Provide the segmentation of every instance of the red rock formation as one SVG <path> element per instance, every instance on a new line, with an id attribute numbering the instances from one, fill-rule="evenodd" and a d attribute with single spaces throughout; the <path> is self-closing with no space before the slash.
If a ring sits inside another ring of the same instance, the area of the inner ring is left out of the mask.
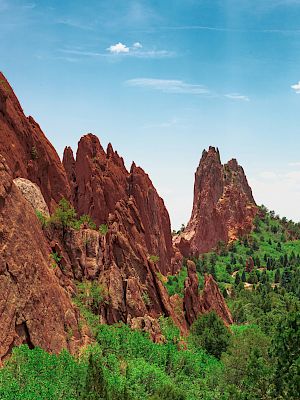
<path id="1" fill-rule="evenodd" d="M 200 297 L 200 301 L 202 308 L 203 312 L 207 312 L 213 310 L 221 317 L 225 324 L 229 325 L 233 323 L 233 318 L 221 292 L 220 291 L 217 284 L 211 275 L 206 275 L 205 280 L 203 292 Z"/>
<path id="2" fill-rule="evenodd" d="M 159 256 L 158 266 L 161 272 L 165 275 L 168 273 L 173 272 L 171 268 L 171 260 L 174 256 L 174 251 L 172 243 L 171 228 L 169 215 L 163 201 L 159 196 L 148 175 L 139 167 L 138 167 L 133 163 L 131 168 L 130 175 L 128 179 L 129 183 L 128 193 L 134 198 L 141 216 L 141 220 L 145 230 L 145 240 L 149 255 Z"/>
<path id="3" fill-rule="evenodd" d="M 188 260 L 187 265 L 188 276 L 185 282 L 184 295 L 184 304 L 186 320 L 190 326 L 193 323 L 197 317 L 201 312 L 201 305 L 199 299 L 199 292 L 198 288 L 199 284 L 198 277 L 196 271 L 196 267 L 194 262 Z"/>
<path id="4" fill-rule="evenodd" d="M 159 261 L 157 262 L 160 271 L 164 274 L 172 272 L 180 267 L 180 257 L 175 257 L 172 241 L 169 215 L 162 200 L 159 196 L 147 174 L 133 163 L 129 174 L 125 167 L 123 159 L 115 152 L 110 143 L 105 154 L 97 136 L 89 134 L 80 139 L 75 162 L 71 148 L 66 148 L 64 153 L 63 162 L 72 192 L 73 203 L 79 215 L 86 214 L 90 215 L 97 224 L 107 224 L 109 214 L 115 212 L 117 203 L 121 200 L 127 200 L 133 196 L 140 217 L 143 228 L 144 245 L 147 250 L 148 256 L 159 256 Z M 136 242 L 136 247 L 140 244 Z"/>
<path id="5" fill-rule="evenodd" d="M 191 217 L 186 229 L 181 235 L 175 237 L 174 242 L 185 256 L 192 255 L 198 255 L 209 251 L 216 247 L 219 241 L 227 242 L 232 241 L 244 234 L 250 232 L 253 226 L 253 220 L 258 210 L 254 200 L 252 194 L 242 167 L 238 165 L 237 161 L 234 159 L 222 166 L 219 153 L 214 147 L 210 147 L 208 151 L 204 151 L 199 165 L 195 174 L 194 197 L 193 208 Z"/>
<path id="6" fill-rule="evenodd" d="M 233 322 L 232 316 L 220 291 L 217 284 L 211 275 L 205 275 L 204 288 L 201 295 L 199 294 L 198 281 L 195 264 L 193 262 L 189 261 L 187 265 L 188 271 L 188 276 L 185 282 L 184 301 L 184 306 L 186 318 L 189 325 L 190 325 L 196 320 L 197 316 L 213 310 L 216 312 L 226 325 L 232 324 Z"/>
<path id="7" fill-rule="evenodd" d="M 68 198 L 70 194 L 69 184 L 63 167 L 55 150 L 32 117 L 26 117 L 23 112 L 18 100 L 9 84 L 1 72 L 0 75 L 0 152 L 5 158 L 14 178 L 19 177 L 26 178 L 37 184 L 41 190 L 48 206 L 52 211 L 56 203 L 64 196 Z"/>
<path id="8" fill-rule="evenodd" d="M 0 294 L 0 362 L 8 356 L 14 346 L 27 343 L 30 348 L 39 346 L 51 352 L 60 352 L 64 347 L 73 352 L 82 343 L 82 336 L 78 326 L 78 312 L 71 302 L 69 295 L 60 285 L 50 264 L 49 255 L 51 251 L 45 238 L 32 207 L 13 182 L 13 177 L 3 157 L 0 155 Z"/>
<path id="9" fill-rule="evenodd" d="M 63 162 L 73 193 L 73 199 L 74 205 L 79 215 L 86 214 L 90 215 L 97 224 L 106 224 L 110 212 L 114 211 L 116 203 L 120 200 L 127 197 L 127 180 L 128 172 L 124 165 L 123 159 L 115 152 L 110 144 L 109 145 L 106 154 L 97 137 L 91 134 L 82 137 L 79 142 L 75 162 L 72 152 L 70 148 L 66 148 L 64 153 Z"/>
<path id="10" fill-rule="evenodd" d="M 47 350 L 57 352 L 66 346 L 72 351 L 82 343 L 82 335 L 78 328 L 78 314 L 70 299 L 76 292 L 75 280 L 97 281 L 104 287 L 106 301 L 98 308 L 101 321 L 110 324 L 120 321 L 149 330 L 155 340 L 161 340 L 155 320 L 162 314 L 171 317 L 184 334 L 198 313 L 213 308 L 228 321 L 228 317 L 216 285 L 208 279 L 204 297 L 199 297 L 197 277 L 194 264 L 189 262 L 189 276 L 184 300 L 174 295 L 171 300 L 163 283 L 164 275 L 178 271 L 182 262 L 182 255 L 172 245 L 169 215 L 163 203 L 147 174 L 133 163 L 130 173 L 126 170 L 123 160 L 110 144 L 105 152 L 96 136 L 88 134 L 80 140 L 75 161 L 71 148 L 66 148 L 62 165 L 55 151 L 31 117 L 26 118 L 17 99 L 4 77 L 0 74 L 0 153 L 6 157 L 11 170 L 1 161 L 0 169 L 0 291 L 5 294 L 0 302 L 0 358 L 9 354 L 13 346 L 26 342 L 31 346 L 40 346 Z M 17 177 L 28 179 L 21 182 L 29 188 L 34 181 L 39 187 L 51 211 L 63 196 L 71 199 L 79 215 L 88 214 L 99 224 L 106 223 L 109 231 L 105 235 L 85 227 L 77 231 L 70 228 L 63 233 L 54 226 L 43 232 L 35 215 L 32 194 L 24 197 L 13 181 Z M 51 251 L 58 253 L 61 259 L 59 266 L 52 268 L 48 257 Z M 239 169 L 232 164 L 229 170 L 241 180 Z M 224 178 L 224 187 L 230 186 L 230 178 Z"/>

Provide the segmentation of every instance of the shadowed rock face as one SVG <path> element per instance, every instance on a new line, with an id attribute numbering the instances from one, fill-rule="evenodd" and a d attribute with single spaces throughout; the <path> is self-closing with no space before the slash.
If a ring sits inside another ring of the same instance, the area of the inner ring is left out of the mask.
<path id="1" fill-rule="evenodd" d="M 185 282 L 184 301 L 185 312 L 188 323 L 190 325 L 196 320 L 197 316 L 213 310 L 216 312 L 226 325 L 232 324 L 233 320 L 230 312 L 219 289 L 217 284 L 211 275 L 205 275 L 204 288 L 201 295 L 199 294 L 198 283 L 198 278 L 195 265 L 192 261 L 188 261 L 187 266 L 188 272 L 188 276 Z"/>
<path id="2" fill-rule="evenodd" d="M 237 161 L 233 159 L 226 164 L 222 166 L 220 159 L 219 151 L 211 146 L 208 151 L 204 151 L 195 175 L 194 198 L 192 214 L 189 222 L 184 232 L 179 236 L 174 239 L 174 242 L 185 256 L 192 255 L 198 255 L 210 251 L 221 241 L 226 243 L 230 241 L 234 240 L 251 231 L 253 220 L 258 210 L 242 167 L 238 165 Z"/>
<path id="3" fill-rule="evenodd" d="M 20 177 L 28 179 L 39 186 L 46 202 L 49 208 L 53 210 L 56 204 L 63 197 L 70 198 L 70 190 L 67 178 L 63 167 L 55 150 L 32 117 L 25 116 L 18 100 L 8 82 L 0 71 L 0 153 L 5 158 L 14 178 Z"/>
<path id="4" fill-rule="evenodd" d="M 0 294 L 0 364 L 11 352 L 14 346 L 26 343 L 31 348 L 39 346 L 50 352 L 60 352 L 64 347 L 73 352 L 79 346 L 83 344 L 82 335 L 78 328 L 78 312 L 72 303 L 69 294 L 62 288 L 49 261 L 50 248 L 30 203 L 23 197 L 22 193 L 14 183 L 12 175 L 3 157 L 0 154 Z"/>

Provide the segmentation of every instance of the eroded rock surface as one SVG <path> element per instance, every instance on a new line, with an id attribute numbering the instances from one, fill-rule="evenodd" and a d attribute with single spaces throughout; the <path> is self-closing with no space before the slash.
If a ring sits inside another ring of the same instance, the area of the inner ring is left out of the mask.
<path id="1" fill-rule="evenodd" d="M 17 178 L 13 180 L 15 184 L 19 189 L 25 198 L 33 208 L 33 209 L 42 213 L 45 217 L 49 217 L 50 215 L 48 207 L 46 203 L 39 187 L 35 184 L 27 179 L 23 178 Z"/>
<path id="2" fill-rule="evenodd" d="M 79 314 L 72 302 L 72 296 L 76 295 L 76 284 L 83 281 L 96 282 L 103 287 L 104 300 L 98 308 L 99 321 L 111 324 L 121 321 L 148 332 L 155 341 L 163 341 L 157 320 L 162 315 L 171 317 L 183 334 L 187 333 L 188 327 L 200 313 L 215 309 L 226 322 L 231 323 L 230 314 L 215 282 L 207 276 L 203 294 L 199 296 L 197 276 L 194 263 L 188 261 L 188 276 L 183 300 L 178 294 L 170 298 L 164 284 L 167 275 L 177 273 L 183 265 L 182 247 L 174 248 L 171 239 L 170 219 L 163 201 L 155 189 L 148 175 L 133 163 L 128 172 L 122 159 L 110 144 L 105 152 L 97 137 L 91 134 L 86 135 L 80 140 L 75 158 L 71 149 L 66 147 L 62 164 L 56 152 L 32 118 L 25 117 L 19 102 L 4 77 L 0 74 L 0 291 L 2 295 L 0 299 L 0 359 L 7 357 L 14 346 L 26 342 L 30 347 L 39 346 L 51 352 L 58 352 L 65 347 L 74 352 L 86 339 L 86 332 L 79 329 Z M 207 246 L 211 246 L 217 238 L 238 234 L 238 225 L 247 215 L 250 227 L 253 203 L 245 215 L 244 208 L 237 202 L 249 200 L 251 192 L 245 190 L 241 195 L 232 183 L 236 181 L 245 186 L 239 167 L 233 161 L 229 166 L 230 172 L 226 176 L 212 149 L 207 160 L 197 173 L 197 185 L 194 217 L 188 228 L 186 242 L 187 249 L 199 250 L 197 241 L 190 242 L 189 235 L 194 229 L 196 238 L 203 237 L 203 229 L 207 234 Z M 48 209 L 52 212 L 63 196 L 71 201 L 79 215 L 89 214 L 97 224 L 105 224 L 107 232 L 100 232 L 83 225 L 79 230 L 69 229 L 61 230 L 53 225 L 43 231 L 34 211 L 38 209 L 46 215 Z M 216 231 L 218 222 L 229 221 L 224 230 Z M 57 266 L 49 257 L 51 253 L 60 257 Z M 198 226 L 198 220 L 209 225 L 204 229 Z M 234 202 L 222 211 L 221 203 L 229 204 L 229 200 Z M 204 202 L 207 216 L 202 215 Z M 211 166 L 213 177 L 208 177 Z M 209 214 L 213 206 L 216 210 Z"/>
<path id="3" fill-rule="evenodd" d="M 70 195 L 70 190 L 65 171 L 57 154 L 54 148 L 45 136 L 40 127 L 31 116 L 27 117 L 24 114 L 20 104 L 11 87 L 2 73 L 0 72 L 0 153 L 5 158 L 9 168 L 14 178 L 22 177 L 30 180 L 38 185 L 50 210 L 53 210 L 55 206 L 63 196 L 69 199 Z"/>
<path id="4" fill-rule="evenodd" d="M 250 232 L 253 226 L 253 220 L 258 211 L 252 192 L 242 167 L 238 165 L 237 161 L 233 159 L 226 164 L 222 165 L 218 149 L 210 147 L 208 151 L 204 151 L 195 175 L 194 196 L 192 215 L 184 232 L 173 240 L 184 256 L 198 255 L 209 251 L 216 247 L 220 241 L 227 243 L 236 239 Z"/>
<path id="5" fill-rule="evenodd" d="M 3 157 L 0 155 L 0 294 L 0 361 L 10 354 L 13 347 L 26 342 L 30 348 L 39 346 L 51 352 L 58 352 L 63 348 L 67 348 L 73 352 L 79 345 L 83 344 L 82 335 L 78 326 L 78 311 L 73 305 L 69 295 L 61 286 L 54 272 L 51 268 L 49 259 L 50 249 L 39 222 L 31 206 L 14 183 L 12 175 Z"/>

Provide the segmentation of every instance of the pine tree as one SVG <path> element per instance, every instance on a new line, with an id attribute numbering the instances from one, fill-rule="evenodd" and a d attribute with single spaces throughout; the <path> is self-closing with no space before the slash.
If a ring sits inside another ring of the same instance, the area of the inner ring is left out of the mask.
<path id="1" fill-rule="evenodd" d="M 241 280 L 239 273 L 237 273 L 235 277 L 235 286 L 240 285 L 238 284 L 242 281 Z"/>
<path id="2" fill-rule="evenodd" d="M 246 274 L 244 270 L 243 270 L 241 278 L 242 282 L 246 282 Z"/>
<path id="3" fill-rule="evenodd" d="M 275 274 L 274 281 L 275 283 L 279 283 L 280 281 L 281 276 L 280 274 L 280 270 L 278 269 L 276 269 Z"/>

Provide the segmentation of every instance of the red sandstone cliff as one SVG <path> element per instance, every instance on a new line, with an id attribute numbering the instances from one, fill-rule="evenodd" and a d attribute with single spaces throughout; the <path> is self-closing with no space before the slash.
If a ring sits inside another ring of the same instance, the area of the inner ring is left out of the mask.
<path id="1" fill-rule="evenodd" d="M 159 257 L 157 264 L 163 274 L 171 273 L 173 269 L 172 264 L 172 258 L 174 257 L 169 216 L 163 201 L 159 196 L 147 174 L 133 163 L 130 172 L 126 170 L 123 159 L 115 152 L 109 143 L 106 153 L 95 135 L 89 134 L 82 137 L 78 145 L 77 155 L 75 160 L 71 148 L 66 148 L 64 153 L 63 162 L 72 192 L 73 205 L 80 215 L 89 214 L 97 224 L 107 224 L 110 213 L 115 213 L 117 203 L 121 200 L 128 201 L 129 198 L 133 198 L 136 205 L 143 229 L 143 240 L 147 255 Z M 137 247 L 140 243 L 139 240 L 135 242 Z"/>
<path id="2" fill-rule="evenodd" d="M 71 148 L 66 148 L 62 164 L 52 146 L 32 118 L 25 117 L 17 99 L 4 77 L 0 75 L 0 283 L 0 292 L 5 294 L 0 301 L 0 324 L 3 328 L 0 334 L 0 359 L 8 355 L 13 346 L 26 342 L 30 347 L 38 345 L 49 351 L 57 352 L 67 346 L 72 352 L 82 344 L 84 335 L 78 328 L 78 312 L 70 300 L 76 291 L 75 281 L 89 280 L 99 282 L 105 289 L 105 301 L 99 309 L 99 320 L 105 323 L 125 322 L 149 331 L 154 340 L 161 340 L 156 318 L 163 314 L 171 317 L 184 333 L 199 313 L 215 309 L 226 322 L 230 324 L 230 317 L 223 298 L 213 280 L 207 277 L 203 296 L 199 296 L 197 276 L 190 263 L 184 299 L 174 296 L 170 298 L 163 283 L 163 275 L 172 274 L 182 266 L 182 255 L 172 247 L 169 215 L 163 201 L 159 196 L 147 174 L 133 163 L 130 172 L 126 170 L 123 160 L 113 149 L 111 145 L 104 151 L 97 137 L 91 134 L 86 135 L 80 140 L 75 160 Z M 70 199 L 79 215 L 88 214 L 99 224 L 107 224 L 108 232 L 104 235 L 98 231 L 83 227 L 79 230 L 69 229 L 63 233 L 55 228 L 43 231 L 34 212 L 37 203 L 45 207 L 44 198 L 51 212 L 63 196 Z M 60 264 L 53 268 L 49 259 L 50 252 L 57 252 L 61 258 Z M 13 182 L 13 178 L 26 178 L 21 180 L 23 191 Z M 41 190 L 39 202 L 34 198 L 39 191 L 32 182 L 36 183 Z M 27 188 L 35 192 L 26 194 Z"/>
<path id="3" fill-rule="evenodd" d="M 174 242 L 185 256 L 192 255 L 198 255 L 210 251 L 221 241 L 227 243 L 238 238 L 251 231 L 253 220 L 258 210 L 243 169 L 234 158 L 226 164 L 222 166 L 218 149 L 210 147 L 208 151 L 204 150 L 198 167 L 195 174 L 194 195 L 192 214 L 185 231 L 180 235 L 174 238 Z"/>
<path id="4" fill-rule="evenodd" d="M 83 344 L 82 337 L 78 324 L 79 313 L 71 302 L 70 296 L 61 286 L 49 259 L 50 249 L 40 225 L 30 204 L 26 201 L 18 187 L 14 184 L 12 175 L 3 157 L 0 154 L 0 294 L 0 362 L 11 353 L 13 347 L 25 343 L 31 348 L 39 346 L 51 352 L 58 352 L 65 348 L 74 351 L 78 346 Z"/>
<path id="5" fill-rule="evenodd" d="M 47 204 L 52 211 L 54 207 L 63 196 L 69 198 L 70 192 L 68 181 L 63 167 L 55 150 L 43 133 L 38 125 L 31 116 L 27 117 L 25 116 L 18 100 L 11 87 L 2 73 L 0 72 L 0 152 L 5 158 L 8 166 L 12 173 L 14 178 L 19 177 L 27 178 L 35 183 L 40 187 Z"/>

